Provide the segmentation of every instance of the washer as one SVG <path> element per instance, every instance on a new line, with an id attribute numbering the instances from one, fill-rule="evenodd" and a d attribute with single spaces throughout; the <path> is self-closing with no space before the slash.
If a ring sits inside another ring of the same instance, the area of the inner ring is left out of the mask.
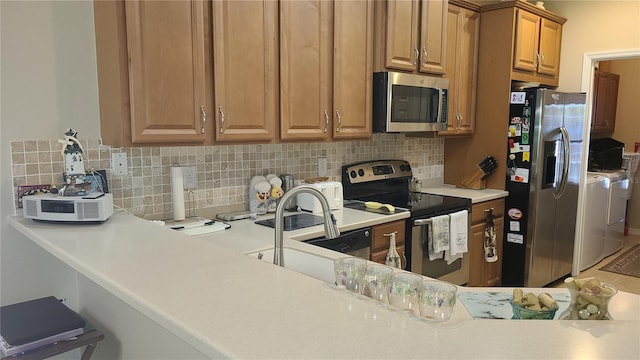
<path id="1" fill-rule="evenodd" d="M 603 259 L 604 255 L 605 236 L 607 227 L 607 207 L 601 205 L 607 204 L 610 188 L 610 178 L 596 173 L 587 173 L 586 203 L 585 220 L 583 226 L 583 235 L 580 243 L 579 258 L 579 269 L 582 271 L 596 264 Z"/>

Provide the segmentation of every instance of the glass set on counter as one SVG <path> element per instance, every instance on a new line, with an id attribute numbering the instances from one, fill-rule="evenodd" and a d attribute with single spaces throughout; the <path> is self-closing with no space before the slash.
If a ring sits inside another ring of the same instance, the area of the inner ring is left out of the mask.
<path id="1" fill-rule="evenodd" d="M 336 285 L 358 294 L 364 295 L 396 308 L 426 319 L 436 321 L 444 321 L 449 320 L 455 307 L 457 286 L 442 281 L 427 279 L 411 272 L 397 271 L 386 265 L 371 263 L 364 259 L 356 257 L 345 257 L 334 260 L 334 266 L 336 277 Z"/>

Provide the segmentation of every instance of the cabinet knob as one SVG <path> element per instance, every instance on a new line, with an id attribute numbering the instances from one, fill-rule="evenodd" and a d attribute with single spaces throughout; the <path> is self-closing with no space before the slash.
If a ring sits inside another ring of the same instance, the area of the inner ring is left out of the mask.
<path id="1" fill-rule="evenodd" d="M 219 107 L 220 117 L 220 128 L 219 132 L 222 133 L 224 133 L 225 117 L 224 113 L 223 108 L 222 106 Z"/>
<path id="2" fill-rule="evenodd" d="M 200 109 L 201 111 L 201 133 L 203 134 L 205 133 L 206 119 L 206 114 L 204 105 L 201 105 Z"/>

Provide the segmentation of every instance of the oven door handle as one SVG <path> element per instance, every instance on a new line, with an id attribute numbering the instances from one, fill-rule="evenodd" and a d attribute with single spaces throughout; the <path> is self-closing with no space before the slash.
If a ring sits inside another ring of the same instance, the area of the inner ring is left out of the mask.
<path id="1" fill-rule="evenodd" d="M 431 224 L 432 223 L 432 219 L 428 218 L 430 219 L 422 219 L 414 220 L 414 226 L 426 226 Z"/>

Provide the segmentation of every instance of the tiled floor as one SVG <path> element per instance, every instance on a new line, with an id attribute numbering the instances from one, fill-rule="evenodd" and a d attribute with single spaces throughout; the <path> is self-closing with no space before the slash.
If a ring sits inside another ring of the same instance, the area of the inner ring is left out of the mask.
<path id="1" fill-rule="evenodd" d="M 619 290 L 640 295 L 640 278 L 632 276 L 624 275 L 606 271 L 598 270 L 602 267 L 636 244 L 640 244 L 640 235 L 633 235 L 631 234 L 625 237 L 623 248 L 619 251 L 612 255 L 603 259 L 601 262 L 586 270 L 580 273 L 579 277 L 585 277 L 594 276 L 603 282 L 611 284 Z M 562 279 L 548 286 L 551 287 L 565 287 Z"/>

